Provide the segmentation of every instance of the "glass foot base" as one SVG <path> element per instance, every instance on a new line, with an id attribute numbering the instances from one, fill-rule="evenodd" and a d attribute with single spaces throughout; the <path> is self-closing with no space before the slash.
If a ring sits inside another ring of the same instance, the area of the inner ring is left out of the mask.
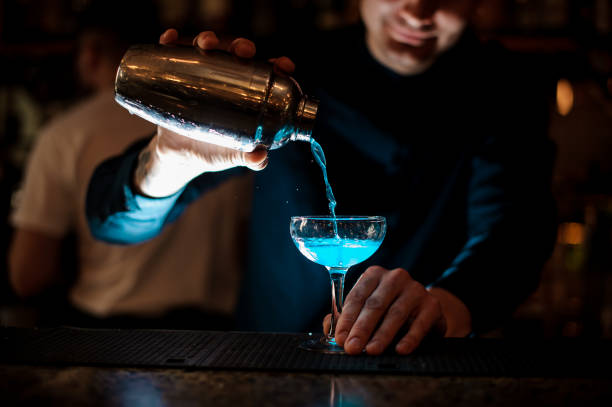
<path id="1" fill-rule="evenodd" d="M 299 348 L 306 350 L 311 351 L 328 354 L 345 354 L 344 348 L 336 344 L 334 340 L 328 341 L 326 336 L 321 336 L 323 337 L 308 340 L 300 344 Z"/>

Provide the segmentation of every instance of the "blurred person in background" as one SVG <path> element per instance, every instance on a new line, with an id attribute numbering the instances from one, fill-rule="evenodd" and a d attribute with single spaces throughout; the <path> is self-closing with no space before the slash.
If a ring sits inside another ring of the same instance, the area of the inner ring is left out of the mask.
<path id="1" fill-rule="evenodd" d="M 43 323 L 58 323 L 88 326 L 133 327 L 194 327 L 220 329 L 229 327 L 236 297 L 225 293 L 239 281 L 234 271 L 241 269 L 231 258 L 223 260 L 212 254 L 236 249 L 215 231 L 226 210 L 232 212 L 229 221 L 236 230 L 245 215 L 234 209 L 242 188 L 240 179 L 233 180 L 215 192 L 199 199 L 185 215 L 156 238 L 141 244 L 126 246 L 103 243 L 92 238 L 86 223 L 84 205 L 86 188 L 93 169 L 106 158 L 118 154 L 135 141 L 152 134 L 155 128 L 150 123 L 131 115 L 114 101 L 114 79 L 119 61 L 130 44 L 148 41 L 159 33 L 156 10 L 149 1 L 92 1 L 81 14 L 76 62 L 80 84 L 91 92 L 89 97 L 53 120 L 42 129 L 29 159 L 18 202 L 11 217 L 15 232 L 9 255 L 10 280 L 15 293 L 22 298 L 37 298 L 53 290 L 55 286 L 73 278 L 68 290 L 69 307 L 63 315 L 45 315 L 42 307 Z M 76 276 L 67 276 L 69 268 L 62 261 L 62 245 L 68 236 L 73 236 L 76 246 L 68 253 L 76 263 Z"/>
<path id="2" fill-rule="evenodd" d="M 534 74 L 497 46 L 480 44 L 468 26 L 479 2 L 475 0 L 362 0 L 359 5 L 363 24 L 284 43 L 280 35 L 274 39 L 278 48 L 290 56 L 275 59 L 276 69 L 295 73 L 305 91 L 321 100 L 313 135 L 326 151 L 329 176 L 338 204 L 338 214 L 383 215 L 388 219 L 387 237 L 378 252 L 363 264 L 352 268 L 352 278 L 361 276 L 347 296 L 336 330 L 336 340 L 351 355 L 365 351 L 375 355 L 392 345 L 397 353 L 411 353 L 430 331 L 445 336 L 464 336 L 498 327 L 537 286 L 542 265 L 548 257 L 555 238 L 555 213 L 550 188 L 553 148 L 546 135 L 548 105 Z M 251 173 L 252 186 L 244 203 L 251 215 L 247 234 L 246 267 L 237 314 L 238 328 L 265 331 L 306 331 L 317 328 L 329 308 L 329 279 L 318 265 L 307 262 L 297 251 L 288 233 L 289 216 L 327 213 L 327 207 L 321 175 L 307 144 L 295 142 L 273 152 L 241 153 L 183 137 L 160 127 L 155 137 L 143 140 L 124 153 L 107 161 L 95 170 L 88 194 L 87 213 L 93 235 L 108 241 L 136 244 L 167 230 L 195 198 L 212 193 L 221 180 L 244 175 L 244 167 L 261 171 Z M 243 59 L 255 56 L 255 44 L 240 37 L 224 48 Z M 202 32 L 194 39 L 194 46 L 206 49 L 221 47 L 213 32 Z M 159 40 L 167 45 L 176 41 L 179 33 L 168 29 Z M 256 53 L 268 57 L 280 55 L 261 46 Z"/>

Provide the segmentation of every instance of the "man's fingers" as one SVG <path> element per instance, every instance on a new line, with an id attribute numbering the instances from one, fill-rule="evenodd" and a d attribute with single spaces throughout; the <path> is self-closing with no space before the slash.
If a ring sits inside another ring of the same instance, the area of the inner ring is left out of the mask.
<path id="1" fill-rule="evenodd" d="M 398 343 L 396 346 L 396 352 L 400 354 L 407 354 L 411 352 L 420 344 L 422 340 L 434 325 L 439 325 L 441 319 L 444 319 L 438 300 L 432 297 L 428 297 L 426 301 L 422 305 L 415 319 L 412 323 L 408 332 Z"/>
<path id="2" fill-rule="evenodd" d="M 159 43 L 165 45 L 171 44 L 177 41 L 178 39 L 178 33 L 176 29 L 171 28 L 162 33 L 159 39 Z"/>
<path id="3" fill-rule="evenodd" d="M 208 50 L 217 49 L 219 46 L 219 40 L 216 35 L 213 31 L 207 31 L 199 33 L 193 40 L 193 45 L 198 47 L 204 50 Z"/>
<path id="4" fill-rule="evenodd" d="M 244 38 L 238 38 L 231 42 L 228 51 L 237 56 L 241 58 L 251 58 L 255 56 L 256 50 L 255 44 L 251 41 Z"/>
<path id="5" fill-rule="evenodd" d="M 336 341 L 340 346 L 344 346 L 345 340 L 358 317 L 366 301 L 378 285 L 385 271 L 382 267 L 374 266 L 370 266 L 363 274 L 360 278 L 358 283 L 354 286 L 347 296 L 345 300 L 341 314 L 337 322 L 335 337 Z"/>
<path id="6" fill-rule="evenodd" d="M 255 44 L 250 40 L 243 38 L 237 38 L 230 43 L 227 47 L 227 51 L 241 58 L 251 58 L 255 56 L 256 50 Z M 223 44 L 223 49 L 226 43 L 222 44 L 216 34 L 212 31 L 205 31 L 200 33 L 193 39 L 192 44 L 204 50 L 220 49 Z M 177 43 L 179 39 L 178 32 L 174 29 L 167 29 L 160 37 L 160 44 L 168 44 Z M 278 59 L 279 68 L 287 72 L 292 72 L 295 68 L 294 64 L 286 56 Z"/>
<path id="7" fill-rule="evenodd" d="M 352 327 L 348 335 L 344 346 L 347 353 L 352 354 L 360 353 L 369 341 L 376 328 L 385 317 L 390 306 L 398 296 L 409 278 L 408 273 L 401 269 L 395 269 L 385 273 L 374 292 L 367 298 L 359 315 Z M 388 340 L 392 339 L 394 332 Z"/>
<path id="8" fill-rule="evenodd" d="M 365 347 L 367 353 L 376 355 L 382 353 L 393 340 L 402 326 L 406 323 L 410 316 L 414 314 L 415 309 L 417 309 L 418 305 L 423 299 L 423 295 L 419 295 L 419 293 L 412 290 L 404 293 L 398 297 L 388 309 L 383 321 L 378 328 L 375 333 Z"/>
<path id="9" fill-rule="evenodd" d="M 244 153 L 243 157 L 244 165 L 253 170 L 258 171 L 263 169 L 267 166 L 268 162 L 268 157 L 266 148 L 257 148 L 253 151 L 248 153 Z"/>
<path id="10" fill-rule="evenodd" d="M 243 38 L 234 39 L 228 46 L 226 40 L 221 41 L 213 31 L 205 31 L 196 36 L 193 41 L 193 45 L 205 50 L 221 49 L 225 49 L 229 52 L 241 58 L 250 58 L 254 57 L 256 50 L 255 44 L 250 40 Z"/>
<path id="11" fill-rule="evenodd" d="M 275 72 L 280 72 L 288 74 L 294 73 L 295 69 L 295 65 L 292 60 L 287 57 L 283 56 L 283 57 L 269 59 L 269 62 L 273 63 Z"/>
<path id="12" fill-rule="evenodd" d="M 219 49 L 227 47 L 227 51 L 241 58 L 251 58 L 255 56 L 256 50 L 255 44 L 250 40 L 243 38 L 238 38 L 234 40 L 227 46 L 227 42 L 222 43 L 213 31 L 205 31 L 198 34 L 192 41 L 192 45 L 204 50 L 208 50 Z M 168 29 L 160 37 L 160 44 L 169 44 L 178 42 L 178 32 L 174 29 Z M 287 57 L 279 58 L 279 68 L 291 73 L 295 66 Z"/>

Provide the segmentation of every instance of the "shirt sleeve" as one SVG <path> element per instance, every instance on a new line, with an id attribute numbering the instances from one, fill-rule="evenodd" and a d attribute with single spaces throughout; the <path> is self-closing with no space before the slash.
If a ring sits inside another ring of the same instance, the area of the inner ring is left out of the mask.
<path id="1" fill-rule="evenodd" d="M 171 196 L 160 198 L 152 198 L 141 195 L 135 192 L 132 185 L 132 174 L 137 164 L 139 152 L 149 143 L 150 137 L 135 143 L 121 155 L 106 160 L 95 169 L 88 187 L 86 202 L 86 216 L 92 236 L 105 242 L 119 244 L 131 244 L 143 242 L 157 236 L 165 226 L 178 218 L 189 204 L 205 192 L 232 176 L 243 171 L 236 169 L 215 173 L 206 173 L 193 180 L 184 188 Z"/>
<path id="2" fill-rule="evenodd" d="M 546 136 L 547 109 L 527 104 L 528 114 L 517 110 L 508 110 L 518 114 L 513 122 L 498 122 L 493 133 L 484 139 L 473 155 L 467 201 L 467 235 L 465 244 L 452 263 L 433 285 L 445 288 L 463 301 L 471 312 L 474 332 L 482 332 L 492 328 L 508 317 L 537 287 L 543 265 L 550 255 L 555 241 L 556 229 L 556 210 L 551 190 L 551 181 L 555 150 L 554 145 Z"/>
<path id="3" fill-rule="evenodd" d="M 74 193 L 70 177 L 74 170 L 75 159 L 73 146 L 69 141 L 58 143 L 55 134 L 52 130 L 47 129 L 41 133 L 28 159 L 24 180 L 16 198 L 16 206 L 11 216 L 11 223 L 18 228 L 25 228 L 38 231 L 56 237 L 63 237 L 73 225 L 75 221 L 73 216 L 75 202 Z"/>

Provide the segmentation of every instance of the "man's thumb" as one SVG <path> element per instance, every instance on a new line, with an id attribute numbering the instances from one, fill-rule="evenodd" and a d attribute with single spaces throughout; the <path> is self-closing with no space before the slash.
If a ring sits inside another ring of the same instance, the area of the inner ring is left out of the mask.
<path id="1" fill-rule="evenodd" d="M 268 151 L 264 148 L 258 148 L 251 152 L 244 153 L 244 165 L 249 168 L 253 170 L 257 171 L 261 170 L 265 168 L 268 162 Z"/>

